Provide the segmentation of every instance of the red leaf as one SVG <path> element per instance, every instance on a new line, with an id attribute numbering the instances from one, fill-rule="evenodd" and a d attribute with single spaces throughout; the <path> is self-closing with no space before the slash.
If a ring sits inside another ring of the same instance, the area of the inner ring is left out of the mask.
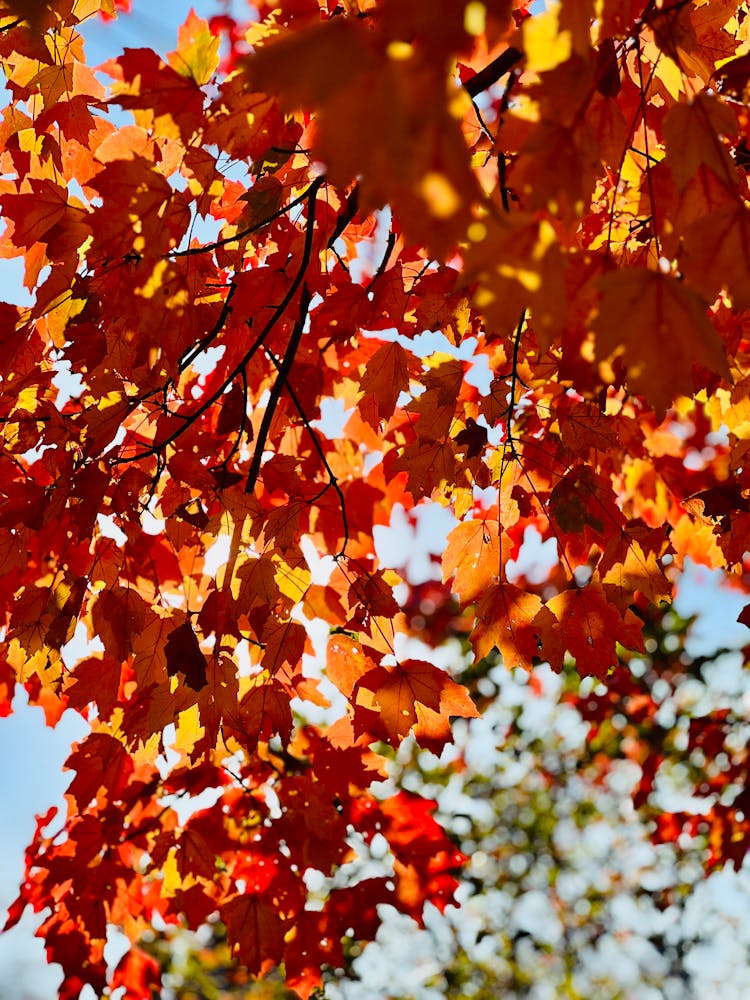
<path id="1" fill-rule="evenodd" d="M 103 788 L 109 801 L 116 801 L 122 794 L 134 771 L 133 761 L 120 741 L 104 733 L 92 733 L 68 756 L 65 768 L 78 772 L 69 787 L 68 793 L 74 797 L 80 810 L 84 810 Z"/>
<path id="2" fill-rule="evenodd" d="M 281 962 L 284 952 L 284 939 L 289 927 L 289 921 L 282 917 L 271 899 L 251 891 L 230 900 L 220 908 L 221 918 L 225 925 L 232 949 L 249 969 L 256 974 L 262 974 Z"/>
<path id="3" fill-rule="evenodd" d="M 179 673 L 184 675 L 186 685 L 196 691 L 200 691 L 207 683 L 207 663 L 206 658 L 200 648 L 197 637 L 190 624 L 186 622 L 171 631 L 168 635 L 165 650 L 167 674 L 171 677 Z"/>
<path id="4" fill-rule="evenodd" d="M 146 618 L 147 605 L 135 589 L 119 585 L 101 592 L 92 608 L 92 620 L 95 629 L 105 646 L 105 651 L 117 660 L 124 661 L 130 655 L 135 637 L 143 630 Z"/>
<path id="5" fill-rule="evenodd" d="M 122 957 L 115 970 L 109 987 L 113 990 L 119 987 L 124 987 L 123 1000 L 151 1000 L 153 995 L 152 990 L 160 990 L 162 984 L 160 966 L 156 959 L 138 947 L 133 947 Z"/>

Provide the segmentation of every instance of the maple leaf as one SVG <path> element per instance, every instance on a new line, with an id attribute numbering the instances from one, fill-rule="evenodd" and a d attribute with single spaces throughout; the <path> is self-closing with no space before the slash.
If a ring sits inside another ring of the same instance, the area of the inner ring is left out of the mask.
<path id="1" fill-rule="evenodd" d="M 737 309 L 746 309 L 750 307 L 750 296 L 747 291 L 746 279 L 750 269 L 750 216 L 744 203 L 723 190 L 718 203 L 713 206 L 708 218 L 705 213 L 687 226 L 684 236 L 684 251 L 679 258 L 686 275 L 697 290 L 710 297 L 724 287 L 728 290 Z M 716 370 L 716 363 L 709 367 Z"/>
<path id="2" fill-rule="evenodd" d="M 100 789 L 104 788 L 108 797 L 117 799 L 134 770 L 132 760 L 120 741 L 103 732 L 90 734 L 68 758 L 65 766 L 78 773 L 69 786 L 68 793 L 74 797 L 80 809 L 84 809 L 98 793 Z"/>
<path id="3" fill-rule="evenodd" d="M 220 37 L 209 30 L 208 22 L 200 17 L 191 9 L 186 20 L 178 29 L 178 48 L 167 58 L 170 64 L 178 73 L 190 77 L 199 87 L 209 82 L 219 64 L 219 53 Z"/>
<path id="4" fill-rule="evenodd" d="M 113 989 L 121 986 L 125 988 L 124 1000 L 139 1000 L 143 997 L 149 995 L 152 989 L 161 989 L 161 970 L 157 961 L 140 948 L 134 946 L 119 961 L 113 973 L 111 984 Z"/>
<path id="5" fill-rule="evenodd" d="M 721 94 L 730 96 L 738 100 L 743 100 L 750 77 L 750 56 L 742 55 L 725 63 L 714 71 L 713 77 Z"/>
<path id="6" fill-rule="evenodd" d="M 253 971 L 261 974 L 282 960 L 284 949 L 284 939 L 288 929 L 288 922 L 280 917 L 272 901 L 257 893 L 247 893 L 241 896 L 237 896 L 225 903 L 221 908 L 221 915 L 234 949 L 238 951 L 244 963 Z"/>
<path id="7" fill-rule="evenodd" d="M 628 372 L 628 384 L 633 391 L 643 394 L 661 416 L 679 395 L 691 396 L 694 391 L 693 364 L 698 362 L 729 380 L 729 371 L 721 339 L 706 315 L 706 305 L 697 295 L 670 275 L 638 269 L 610 272 L 601 279 L 602 296 L 594 326 L 599 357 L 617 354 L 622 357 Z"/>
<path id="8" fill-rule="evenodd" d="M 467 202 L 474 194 L 476 186 L 457 122 L 447 107 L 444 60 L 452 48 L 460 49 L 467 39 L 459 17 L 464 3 L 445 2 L 449 22 L 461 25 L 453 37 L 444 34 L 445 26 L 432 8 L 428 17 L 416 15 L 417 29 L 427 42 L 424 50 L 401 45 L 404 30 L 393 4 L 385 6 L 382 28 L 375 36 L 355 19 L 336 19 L 260 47 L 245 64 L 249 88 L 282 94 L 289 106 L 319 107 L 316 149 L 332 175 L 342 186 L 360 174 L 363 197 L 370 209 L 389 202 L 396 205 L 412 232 L 437 248 L 445 249 L 462 232 L 468 220 Z M 320 67 L 336 65 L 336 73 L 321 72 Z M 361 114 L 362 105 L 372 109 L 369 117 Z"/>
<path id="9" fill-rule="evenodd" d="M 623 617 L 616 606 L 609 602 L 603 587 L 592 583 L 585 587 L 566 590 L 547 602 L 547 607 L 556 617 L 567 649 L 575 657 L 577 669 L 584 674 L 591 674 L 602 679 L 606 677 L 609 670 L 618 664 L 616 643 L 620 643 L 629 648 L 643 650 L 643 640 L 639 623 L 631 611 L 627 609 Z"/>
<path id="10" fill-rule="evenodd" d="M 375 668 L 375 664 L 363 651 L 360 645 L 346 635 L 342 634 L 334 636 L 329 640 L 327 648 L 326 673 L 329 678 L 347 698 L 351 696 L 356 685 L 363 675 Z"/>
<path id="11" fill-rule="evenodd" d="M 64 217 L 68 199 L 64 190 L 50 182 L 36 181 L 33 186 L 34 190 L 29 194 L 8 195 L 2 200 L 3 212 L 9 219 L 14 220 L 14 236 L 20 248 L 29 247 L 39 240 Z"/>
<path id="12" fill-rule="evenodd" d="M 360 384 L 366 400 L 371 404 L 365 409 L 365 399 L 361 404 L 364 418 L 375 427 L 379 420 L 390 418 L 394 411 L 396 402 L 402 392 L 409 387 L 409 356 L 402 346 L 395 342 L 391 344 L 383 344 L 368 362 L 364 375 Z M 369 413 L 372 408 L 375 412 Z"/>
<path id="13" fill-rule="evenodd" d="M 507 583 L 499 583 L 487 589 L 478 604 L 476 624 L 470 636 L 478 659 L 487 656 L 494 647 L 499 651 L 505 664 L 510 669 L 519 666 L 530 667 L 535 659 L 545 659 L 556 660 L 549 641 L 545 642 L 544 637 L 550 630 L 550 621 L 544 618 L 545 609 L 540 597 Z M 552 622 L 557 627 L 557 619 Z"/>
<path id="14" fill-rule="evenodd" d="M 66 697 L 70 706 L 82 710 L 89 704 L 96 704 L 99 717 L 105 721 L 110 718 L 118 699 L 121 676 L 121 663 L 115 659 L 105 660 L 91 657 L 76 664 L 75 672 L 71 679 L 71 683 L 66 689 Z"/>
<path id="15" fill-rule="evenodd" d="M 499 575 L 501 564 L 501 545 L 507 541 L 506 536 L 498 537 L 497 521 L 473 519 L 461 523 L 450 532 L 442 558 L 444 582 L 453 579 L 452 588 L 467 603 L 485 593 Z"/>
<path id="16" fill-rule="evenodd" d="M 147 604 L 134 588 L 118 585 L 100 593 L 92 609 L 92 623 L 105 645 L 105 650 L 118 660 L 124 660 L 129 656 L 134 638 L 141 632 L 145 624 Z"/>
<path id="17" fill-rule="evenodd" d="M 165 649 L 166 669 L 170 677 L 180 673 L 185 676 L 185 683 L 195 691 L 200 691 L 207 683 L 207 668 L 206 657 L 201 651 L 197 637 L 191 625 L 186 622 L 171 631 L 167 637 Z"/>
<path id="18" fill-rule="evenodd" d="M 716 141 L 716 136 L 731 136 L 736 133 L 737 125 L 736 117 L 730 108 L 702 92 L 691 104 L 676 104 L 666 115 L 664 121 L 664 135 L 667 152 L 666 161 L 680 190 L 684 190 L 689 182 L 705 164 L 722 182 L 728 180 L 734 174 L 733 165 L 727 148 L 723 143 Z"/>
<path id="19" fill-rule="evenodd" d="M 365 706 L 366 712 L 355 711 L 355 729 L 361 724 L 366 730 L 369 719 L 382 730 L 388 740 L 396 745 L 413 730 L 418 740 L 423 730 L 433 740 L 443 738 L 443 743 L 449 738 L 450 730 L 447 721 L 451 716 L 476 717 L 478 713 L 466 690 L 450 678 L 444 671 L 424 661 L 408 660 L 392 668 L 380 666 L 368 671 L 359 678 L 353 693 L 354 700 L 360 705 L 360 692 L 367 692 L 372 706 Z M 445 719 L 443 727 L 430 726 L 430 718 L 424 719 L 424 708 Z M 368 713 L 376 711 L 375 719 Z"/>

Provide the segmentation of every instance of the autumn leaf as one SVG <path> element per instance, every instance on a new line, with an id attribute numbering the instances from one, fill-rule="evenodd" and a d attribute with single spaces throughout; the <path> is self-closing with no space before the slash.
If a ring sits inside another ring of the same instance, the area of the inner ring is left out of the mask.
<path id="1" fill-rule="evenodd" d="M 638 621 L 629 609 L 622 616 L 616 606 L 609 602 L 603 588 L 593 583 L 585 587 L 566 590 L 547 602 L 547 606 L 557 619 L 566 647 L 576 661 L 577 669 L 583 674 L 591 674 L 603 680 L 611 669 L 618 663 L 616 643 L 620 643 L 628 648 L 643 650 L 643 640 Z"/>
<path id="2" fill-rule="evenodd" d="M 221 917 L 226 926 L 230 941 L 246 965 L 256 973 L 263 973 L 272 965 L 281 961 L 284 950 L 284 938 L 288 928 L 287 922 L 280 917 L 273 903 L 257 893 L 248 893 L 229 900 L 221 909 Z"/>
<path id="3" fill-rule="evenodd" d="M 449 534 L 446 547 L 442 557 L 444 582 L 453 580 L 452 589 L 467 603 L 485 593 L 499 575 L 501 564 L 501 546 L 508 540 L 503 536 L 499 537 L 497 521 L 473 519 L 458 524 Z"/>
<path id="4" fill-rule="evenodd" d="M 722 64 L 714 73 L 713 77 L 721 94 L 740 100 L 744 98 L 750 74 L 750 57 L 746 54 Z"/>
<path id="5" fill-rule="evenodd" d="M 29 181 L 32 191 L 27 193 L 7 194 L 0 199 L 4 216 L 14 223 L 13 238 L 18 249 L 29 248 L 35 243 L 40 241 L 57 225 L 65 218 L 68 210 L 68 199 L 66 190 L 49 180 L 39 180 L 33 178 Z"/>
<path id="6" fill-rule="evenodd" d="M 355 700 L 359 705 L 359 692 L 367 692 L 377 712 L 377 723 L 383 730 L 388 740 L 396 745 L 415 727 L 418 739 L 421 720 L 421 709 L 425 708 L 447 718 L 451 716 L 474 717 L 478 714 L 466 690 L 451 679 L 444 671 L 424 661 L 408 660 L 392 668 L 378 666 L 366 673 L 358 680 L 354 694 Z M 447 739 L 449 730 L 445 726 L 445 735 Z M 355 726 L 357 722 L 357 714 L 355 709 Z"/>
<path id="7" fill-rule="evenodd" d="M 207 667 L 206 658 L 201 649 L 196 635 L 191 625 L 186 622 L 171 631 L 167 637 L 165 649 L 166 669 L 170 677 L 180 674 L 184 675 L 186 684 L 195 691 L 200 691 L 207 683 Z"/>
<path id="8" fill-rule="evenodd" d="M 134 639 L 144 628 L 147 609 L 146 603 L 134 588 L 118 585 L 100 593 L 92 609 L 92 623 L 105 645 L 105 651 L 117 659 L 124 660 L 129 656 Z"/>
<path id="9" fill-rule="evenodd" d="M 127 782 L 134 771 L 134 766 L 131 758 L 122 743 L 105 733 L 92 733 L 71 753 L 66 762 L 66 768 L 76 771 L 76 776 L 70 784 L 68 792 L 77 802 L 79 809 L 84 810 L 98 794 L 101 788 L 110 800 L 117 800 L 121 795 Z"/>
<path id="10" fill-rule="evenodd" d="M 750 215 L 744 203 L 727 192 L 722 192 L 719 203 L 713 206 L 711 212 L 703 215 L 688 225 L 684 235 L 684 250 L 680 258 L 686 276 L 694 287 L 703 294 L 712 297 L 721 289 L 727 289 L 737 310 L 750 309 L 750 295 L 747 290 L 747 279 L 750 272 Z M 711 369 L 718 370 L 715 362 Z"/>
<path id="11" fill-rule="evenodd" d="M 716 99 L 702 93 L 690 104 L 677 104 L 670 109 L 664 120 L 664 133 L 667 152 L 666 162 L 680 190 L 684 190 L 691 179 L 696 176 L 702 166 L 708 167 L 724 184 L 733 176 L 733 164 L 726 145 L 715 137 L 730 137 L 736 134 L 737 126 L 736 117 L 731 110 Z"/>
<path id="12" fill-rule="evenodd" d="M 340 634 L 330 637 L 327 648 L 326 673 L 329 678 L 347 698 L 351 696 L 355 686 L 363 676 L 375 668 L 375 664 L 363 651 L 359 644 L 344 634 Z"/>
<path id="13" fill-rule="evenodd" d="M 389 419 L 393 413 L 400 394 L 408 389 L 409 381 L 409 357 L 405 349 L 399 343 L 382 344 L 368 363 L 360 385 L 364 396 L 361 404 L 365 418 L 375 427 L 381 419 Z M 376 413 L 369 416 L 372 408 Z"/>
<path id="14" fill-rule="evenodd" d="M 426 237 L 432 246 L 444 248 L 459 236 L 468 221 L 467 203 L 476 189 L 456 119 L 448 109 L 444 67 L 435 58 L 434 42 L 444 58 L 452 46 L 461 47 L 463 30 L 448 41 L 444 23 L 432 13 L 418 27 L 429 41 L 425 52 L 399 45 L 402 37 L 390 33 L 400 18 L 386 8 L 382 31 L 374 35 L 354 19 L 337 19 L 307 28 L 296 37 L 289 35 L 259 48 L 245 64 L 248 88 L 281 95 L 288 107 L 319 108 L 319 128 L 316 138 L 317 152 L 337 182 L 344 185 L 360 174 L 362 194 L 369 209 L 391 202 L 398 207 L 414 237 Z M 461 4 L 446 3 L 452 23 L 458 19 Z M 323 67 L 336 66 L 336 73 L 320 72 Z M 370 108 L 369 117 L 359 113 L 363 106 Z"/>
<path id="15" fill-rule="evenodd" d="M 209 30 L 208 22 L 200 17 L 191 9 L 186 20 L 178 30 L 178 47 L 168 58 L 170 64 L 179 74 L 190 77 L 199 87 L 209 82 L 219 64 L 219 53 L 220 37 Z"/>
<path id="16" fill-rule="evenodd" d="M 628 384 L 632 391 L 642 394 L 661 416 L 679 395 L 691 396 L 694 391 L 693 364 L 697 362 L 728 379 L 729 373 L 721 339 L 707 317 L 705 302 L 671 275 L 637 269 L 610 272 L 601 281 L 602 296 L 593 326 L 596 338 L 597 354 L 601 359 L 615 355 L 622 358 L 628 373 Z"/>
<path id="17" fill-rule="evenodd" d="M 111 985 L 113 989 L 122 986 L 126 988 L 125 997 L 129 1000 L 145 995 L 153 989 L 159 989 L 161 985 L 161 976 L 159 964 L 153 956 L 149 955 L 141 948 L 133 947 L 119 961 L 114 971 Z"/>
<path id="18" fill-rule="evenodd" d="M 534 628 L 534 619 L 542 607 L 542 601 L 537 595 L 523 591 L 519 588 L 510 584 L 499 583 L 485 590 L 477 608 L 477 622 L 472 632 L 471 637 L 477 659 L 488 655 L 496 647 L 508 669 L 518 666 L 531 666 L 534 658 L 541 657 L 539 637 Z"/>
<path id="19" fill-rule="evenodd" d="M 52 9 L 51 4 L 44 0 L 6 0 L 6 6 L 11 13 L 21 20 L 26 20 L 31 27 L 36 31 L 41 27 L 44 20 L 50 17 Z"/>

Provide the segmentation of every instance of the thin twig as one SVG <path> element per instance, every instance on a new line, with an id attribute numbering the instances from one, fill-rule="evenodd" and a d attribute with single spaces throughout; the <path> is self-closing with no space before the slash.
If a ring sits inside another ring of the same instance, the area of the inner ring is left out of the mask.
<path id="1" fill-rule="evenodd" d="M 365 291 L 369 292 L 378 279 L 382 276 L 386 269 L 394 248 L 396 239 L 394 231 L 390 230 L 386 242 L 383 255 L 377 268 L 371 279 L 366 287 Z"/>
<path id="2" fill-rule="evenodd" d="M 244 403 L 240 420 L 240 425 L 237 431 L 237 436 L 229 451 L 219 466 L 215 467 L 222 470 L 222 489 L 225 484 L 228 464 L 232 456 L 238 449 L 246 428 L 247 424 L 248 392 L 248 382 L 246 369 L 243 369 L 239 375 L 242 387 Z"/>
<path id="3" fill-rule="evenodd" d="M 641 100 L 641 112 L 643 124 L 646 177 L 653 218 L 653 235 L 657 259 L 661 258 L 661 252 L 657 228 L 656 211 L 656 202 L 653 184 L 652 173 L 649 160 L 651 159 L 649 150 L 648 131 L 648 124 L 646 114 L 646 92 L 644 88 L 641 45 L 639 36 L 635 39 L 639 85 Z"/>
<path id="4" fill-rule="evenodd" d="M 158 444 L 154 444 L 149 449 L 134 456 L 112 459 L 114 464 L 122 464 L 141 460 L 155 455 L 175 440 L 223 395 L 227 387 L 245 368 L 257 351 L 264 343 L 294 297 L 301 283 L 310 260 L 312 245 L 312 234 L 317 191 L 324 182 L 323 176 L 315 179 L 308 189 L 308 220 L 303 251 L 300 266 L 285 295 L 254 342 L 217 389 L 198 406 L 188 417 L 188 421 L 179 427 Z"/>
<path id="5" fill-rule="evenodd" d="M 231 281 L 229 290 L 223 304 L 216 322 L 211 330 L 200 339 L 179 361 L 178 368 L 179 373 L 184 372 L 198 355 L 209 346 L 212 341 L 217 337 L 223 328 L 231 312 L 231 301 L 236 291 L 236 284 Z"/>
<path id="6" fill-rule="evenodd" d="M 171 258 L 187 257 L 209 252 L 240 240 L 260 230 L 308 199 L 312 190 L 317 190 L 323 181 L 323 177 L 317 177 L 303 193 L 259 222 L 231 236 L 210 243 L 180 251 L 171 251 L 166 255 Z"/>
<path id="7" fill-rule="evenodd" d="M 285 383 L 286 389 L 303 423 L 311 438 L 314 447 L 329 478 L 329 483 L 326 488 L 332 487 L 337 494 L 339 500 L 343 527 L 343 540 L 340 549 L 333 557 L 336 562 L 342 558 L 349 540 L 349 532 L 345 506 L 345 499 L 337 478 L 332 470 L 315 430 L 312 426 L 292 385 L 287 380 Z M 281 364 L 271 352 L 267 352 L 268 356 L 281 376 Z"/>

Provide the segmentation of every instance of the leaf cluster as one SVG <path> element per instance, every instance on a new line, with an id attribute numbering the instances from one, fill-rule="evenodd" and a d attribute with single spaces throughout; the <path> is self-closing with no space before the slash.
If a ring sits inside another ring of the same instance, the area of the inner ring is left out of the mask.
<path id="1" fill-rule="evenodd" d="M 0 303 L 0 601 L 4 617 L 0 696 L 7 714 L 18 682 L 53 724 L 67 707 L 85 714 L 92 731 L 71 753 L 67 817 L 40 817 L 12 923 L 28 905 L 47 914 L 40 930 L 50 958 L 65 969 L 61 997 L 106 988 L 106 926 L 120 925 L 134 941 L 153 920 L 197 925 L 218 912 L 233 949 L 254 974 L 284 963 L 289 986 L 308 997 L 343 959 L 342 939 L 371 940 L 384 902 L 420 922 L 426 902 L 446 908 L 464 860 L 423 795 L 373 788 L 407 738 L 437 753 L 451 741 L 451 719 L 477 717 L 482 688 L 463 685 L 429 653 L 404 653 L 415 610 L 400 604 L 408 571 L 384 565 L 374 539 L 398 511 L 443 506 L 455 521 L 441 556 L 443 582 L 457 604 L 441 621 L 466 636 L 478 664 L 499 653 L 509 669 L 544 663 L 607 683 L 636 710 L 637 696 L 618 688 L 623 650 L 644 653 L 644 622 L 671 593 L 686 559 L 730 572 L 744 588 L 750 509 L 746 463 L 749 301 L 746 4 L 567 0 L 533 15 L 520 0 L 284 0 L 256 3 L 245 26 L 224 14 L 210 25 L 191 12 L 167 56 L 131 47 L 96 71 L 86 62 L 83 22 L 118 5 L 93 0 L 0 4 L 0 56 L 9 96 L 0 127 L 2 256 L 22 258 L 30 306 Z M 729 808 L 714 858 L 740 860 L 746 812 Z M 355 881 L 348 867 L 386 842 L 394 863 L 390 876 Z M 694 747 L 718 746 L 734 717 L 695 723 Z M 525 563 L 533 537 L 557 554 L 546 576 Z M 324 878 L 320 899 L 308 887 L 311 871 Z M 445 599 L 420 609 L 423 626 Z"/>

